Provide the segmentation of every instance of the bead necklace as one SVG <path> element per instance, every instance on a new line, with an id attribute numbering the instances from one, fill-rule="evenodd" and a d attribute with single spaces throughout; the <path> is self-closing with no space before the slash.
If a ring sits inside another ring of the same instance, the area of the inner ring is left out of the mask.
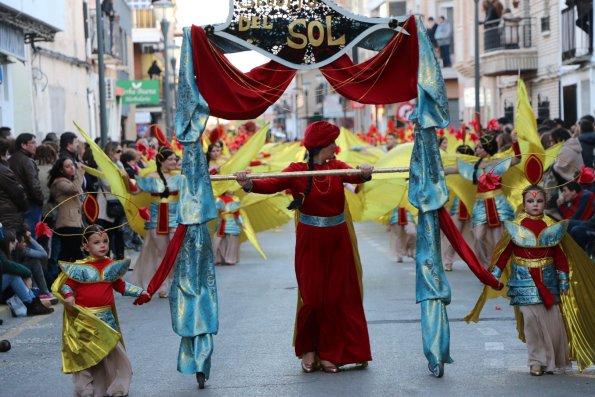
<path id="1" fill-rule="evenodd" d="M 323 191 L 319 188 L 317 184 L 316 177 L 313 177 L 313 184 L 317 191 L 322 195 L 326 194 L 330 191 L 331 181 L 330 176 L 326 176 L 319 182 L 327 182 L 326 190 L 324 191 Z"/>

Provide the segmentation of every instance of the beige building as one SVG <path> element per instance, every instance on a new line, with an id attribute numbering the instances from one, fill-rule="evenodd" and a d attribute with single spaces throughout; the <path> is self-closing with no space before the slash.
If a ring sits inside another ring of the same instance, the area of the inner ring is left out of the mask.
<path id="1" fill-rule="evenodd" d="M 13 136 L 26 132 L 43 133 L 38 128 L 49 128 L 52 121 L 50 115 L 43 115 L 41 123 L 37 122 L 36 113 L 46 100 L 41 97 L 55 95 L 62 98 L 48 73 L 53 73 L 53 64 L 46 62 L 38 48 L 52 42 L 68 28 L 69 21 L 65 17 L 65 6 L 63 1 L 58 4 L 43 3 L 39 4 L 17 0 L 0 0 L 0 65 L 0 125 L 12 128 Z M 64 116 L 64 107 L 56 103 Z M 56 119 L 56 125 L 61 123 Z"/>
<path id="2" fill-rule="evenodd" d="M 504 14 L 496 20 L 485 21 L 487 16 L 484 1 L 479 0 L 480 88 L 480 103 L 482 120 L 504 117 L 514 121 L 514 108 L 516 101 L 516 82 L 519 76 L 525 80 L 534 111 L 538 119 L 561 118 L 570 123 L 585 114 L 593 114 L 595 105 L 595 76 L 592 37 L 578 26 L 581 15 L 576 7 L 568 8 L 565 0 L 499 0 Z M 466 0 L 368 0 L 363 10 L 373 16 L 399 15 L 413 13 L 424 15 L 424 20 L 431 16 L 436 20 L 443 15 L 452 25 L 453 38 L 451 44 L 452 67 L 441 69 L 446 82 L 452 122 L 456 125 L 458 120 L 471 120 L 475 110 L 475 2 Z"/>
<path id="3" fill-rule="evenodd" d="M 122 90 L 117 87 L 117 80 L 128 80 L 133 78 L 134 64 L 132 41 L 132 11 L 125 0 L 102 0 L 103 7 L 102 16 L 104 36 L 105 89 L 106 95 L 105 101 L 107 125 L 107 135 L 110 140 L 120 141 L 126 139 L 132 140 L 136 139 L 135 118 L 136 106 L 124 105 L 122 99 Z M 98 69 L 97 14 L 94 0 L 88 0 L 82 3 L 89 9 L 85 11 L 87 18 L 87 38 L 88 58 L 92 66 L 88 84 L 92 87 L 89 91 L 89 104 L 92 136 L 96 137 L 100 136 L 100 126 L 99 113 L 100 105 Z M 111 1 L 112 8 L 104 6 Z"/>
<path id="4" fill-rule="evenodd" d="M 169 116 L 170 124 L 169 134 L 173 132 L 175 115 L 175 96 L 179 66 L 179 58 L 182 32 L 176 21 L 177 6 L 175 1 L 168 2 L 172 5 L 169 9 L 163 9 L 161 17 L 150 0 L 127 0 L 132 10 L 133 24 L 132 32 L 134 61 L 134 80 L 147 80 L 156 79 L 160 81 L 161 103 L 138 105 L 135 123 L 139 136 L 148 133 L 149 125 L 158 124 L 163 131 L 167 131 L 166 116 Z M 164 18 L 169 24 L 165 41 L 163 35 L 162 24 Z M 169 103 L 166 103 L 166 71 L 169 82 Z M 160 74 L 148 74 L 154 61 Z M 164 54 L 165 44 L 167 42 L 167 60 Z"/>
<path id="5" fill-rule="evenodd" d="M 0 7 L 14 15 L 13 31 L 21 25 L 24 33 L 23 48 L 16 55 L 7 50 L 1 60 L 4 79 L 3 84 L 4 88 L 0 103 L 1 124 L 13 127 L 13 135 L 26 131 L 35 133 L 40 141 L 49 132 L 61 133 L 75 130 L 74 121 L 94 137 L 99 136 L 99 95 L 97 55 L 97 37 L 95 1 L 66 0 L 58 2 L 24 2 L 13 0 L 0 0 Z M 128 122 L 135 109 L 122 106 L 115 83 L 116 79 L 128 78 L 131 72 L 131 12 L 124 0 L 114 0 L 112 18 L 106 16 L 104 21 L 105 39 L 105 64 L 106 105 L 108 125 L 107 131 L 109 139 L 120 140 L 127 136 L 134 136 L 134 125 Z M 0 34 L 0 41 L 8 36 Z M 36 30 L 34 24 L 40 25 Z M 46 24 L 38 22 L 46 20 Z"/>

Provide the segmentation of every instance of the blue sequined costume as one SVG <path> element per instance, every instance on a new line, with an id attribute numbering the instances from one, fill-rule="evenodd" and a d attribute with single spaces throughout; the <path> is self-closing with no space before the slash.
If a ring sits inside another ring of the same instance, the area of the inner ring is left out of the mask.
<path id="1" fill-rule="evenodd" d="M 488 209 L 486 209 L 486 202 L 493 198 L 498 217 L 500 221 L 509 221 L 514 219 L 515 213 L 514 209 L 499 186 L 494 190 L 489 190 L 483 185 L 480 177 L 485 174 L 491 173 L 495 176 L 501 178 L 508 170 L 511 164 L 512 157 L 489 165 L 484 169 L 478 168 L 477 172 L 478 184 L 478 190 L 477 199 L 472 210 L 472 214 L 473 226 L 484 224 L 490 225 L 490 219 L 488 219 Z M 461 176 L 468 180 L 473 181 L 474 165 L 465 162 L 461 160 L 457 160 L 457 166 Z"/>

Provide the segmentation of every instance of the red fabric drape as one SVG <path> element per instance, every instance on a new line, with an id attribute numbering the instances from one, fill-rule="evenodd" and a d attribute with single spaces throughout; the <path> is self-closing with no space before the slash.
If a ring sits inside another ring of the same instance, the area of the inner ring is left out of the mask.
<path id="1" fill-rule="evenodd" d="M 221 52 L 210 43 L 204 30 L 197 26 L 192 26 L 193 61 L 197 87 L 208 104 L 212 116 L 233 120 L 251 119 L 260 116 L 264 111 L 278 100 L 294 77 L 296 70 L 284 66 L 274 61 L 269 62 L 256 68 L 245 74 L 233 66 Z"/>
<path id="2" fill-rule="evenodd" d="M 148 285 L 147 292 L 152 296 L 157 291 L 164 281 L 171 270 L 174 264 L 186 233 L 187 225 L 182 224 L 178 224 L 177 228 L 158 269 Z M 148 302 L 151 299 L 145 296 L 139 296 L 134 302 L 135 305 L 141 305 Z"/>
<path id="3" fill-rule="evenodd" d="M 459 201 L 458 215 L 458 219 L 462 221 L 465 221 L 469 219 L 469 214 L 467 208 L 462 200 Z"/>
<path id="4" fill-rule="evenodd" d="M 543 282 L 543 278 L 542 269 L 538 268 L 530 268 L 529 272 L 534 282 L 539 294 L 541 297 L 543 302 L 547 309 L 551 308 L 554 303 L 556 299 L 555 297 Z"/>
<path id="5" fill-rule="evenodd" d="M 503 285 L 489 273 L 487 269 L 480 263 L 476 256 L 467 243 L 458 229 L 454 224 L 447 210 L 443 207 L 438 210 L 441 231 L 442 230 L 457 253 L 470 269 L 482 283 L 490 286 L 498 290 L 502 289 Z"/>
<path id="6" fill-rule="evenodd" d="M 488 198 L 484 200 L 484 202 L 488 227 L 493 228 L 499 227 L 502 225 L 500 221 L 499 216 L 494 198 Z"/>
<path id="7" fill-rule="evenodd" d="M 413 16 L 405 23 L 404 28 L 409 34 L 396 34 L 382 50 L 374 57 L 362 63 L 355 65 L 349 57 L 345 55 L 329 65 L 325 66 L 319 69 L 336 91 L 348 99 L 367 104 L 388 104 L 407 101 L 417 97 L 417 83 L 419 56 L 416 22 Z"/>

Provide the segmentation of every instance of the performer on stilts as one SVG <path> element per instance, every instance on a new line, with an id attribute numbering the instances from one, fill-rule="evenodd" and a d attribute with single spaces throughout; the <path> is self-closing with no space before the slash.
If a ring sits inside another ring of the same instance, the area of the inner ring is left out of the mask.
<path id="1" fill-rule="evenodd" d="M 204 116 L 207 105 L 195 86 L 190 31 L 184 28 L 184 38 L 181 51 L 176 122 L 176 138 L 183 146 L 182 171 L 179 192 L 177 227 L 161 263 L 147 289 L 150 295 L 157 293 L 170 272 L 175 267 L 169 297 L 172 325 L 173 331 L 181 337 L 176 370 L 184 374 L 195 375 L 199 388 L 203 389 L 210 375 L 212 353 L 214 348 L 213 337 L 218 331 L 218 312 L 217 289 L 210 233 L 206 224 L 217 216 L 206 157 L 200 144 L 200 139 L 208 118 Z M 148 302 L 150 298 L 140 297 L 134 304 L 142 304 Z"/>
<path id="2" fill-rule="evenodd" d="M 325 372 L 336 373 L 343 364 L 366 363 L 371 360 L 369 338 L 362 300 L 361 270 L 355 237 L 346 207 L 343 183 L 357 184 L 371 180 L 372 166 L 361 165 L 361 175 L 334 177 L 300 177 L 251 180 L 246 177 L 247 171 L 236 173 L 238 183 L 247 191 L 269 194 L 289 189 L 294 199 L 289 208 L 296 210 L 297 225 L 296 234 L 295 268 L 299 292 L 294 345 L 296 355 L 302 359 L 303 372 L 313 372 L 321 367 Z M 304 144 L 308 152 L 308 163 L 291 163 L 283 172 L 314 170 L 349 169 L 348 165 L 334 158 L 339 128 L 327 122 L 316 122 L 309 125 L 305 132 Z"/>
<path id="3" fill-rule="evenodd" d="M 108 396 L 128 396 L 132 375 L 132 368 L 124 347 L 112 289 L 126 296 L 138 297 L 142 295 L 149 297 L 148 293 L 141 288 L 122 280 L 129 268 L 130 259 L 113 260 L 106 256 L 109 251 L 109 238 L 105 230 L 100 225 L 90 225 L 83 232 L 83 249 L 89 254 L 87 258 L 73 262 L 59 262 L 62 272 L 52 286 L 53 293 L 64 305 L 62 348 L 62 372 L 73 374 L 74 396 L 79 397 Z"/>

